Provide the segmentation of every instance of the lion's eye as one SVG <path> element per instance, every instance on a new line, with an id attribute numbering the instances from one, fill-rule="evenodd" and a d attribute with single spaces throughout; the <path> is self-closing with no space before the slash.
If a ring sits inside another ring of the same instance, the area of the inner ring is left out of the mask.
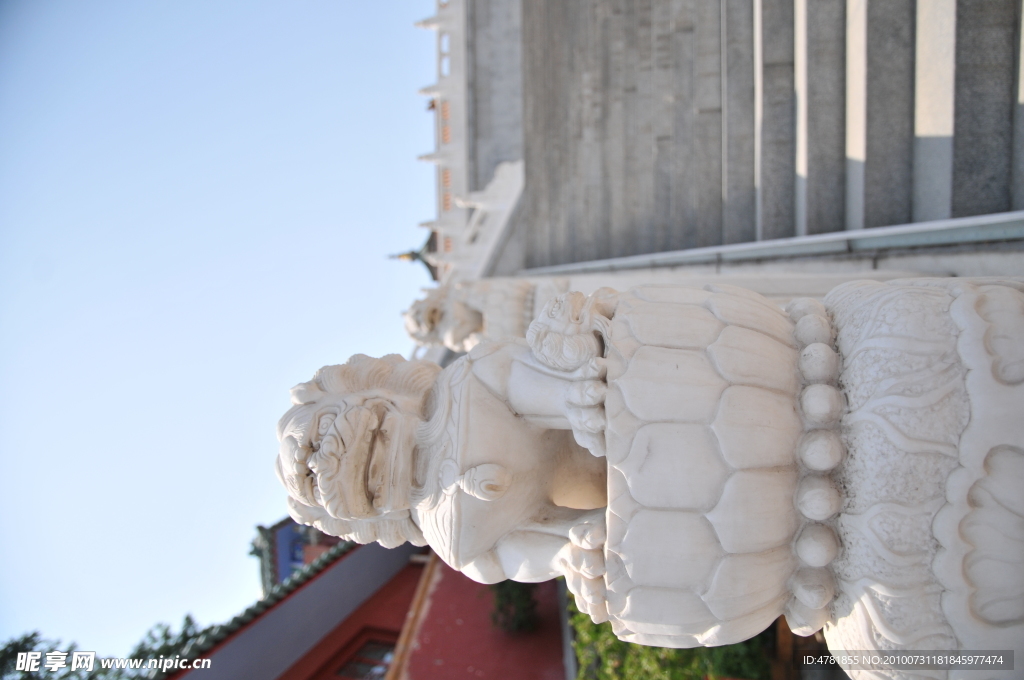
<path id="1" fill-rule="evenodd" d="M 321 416 L 318 422 L 317 432 L 322 437 L 328 433 L 336 418 L 336 414 L 329 413 Z"/>

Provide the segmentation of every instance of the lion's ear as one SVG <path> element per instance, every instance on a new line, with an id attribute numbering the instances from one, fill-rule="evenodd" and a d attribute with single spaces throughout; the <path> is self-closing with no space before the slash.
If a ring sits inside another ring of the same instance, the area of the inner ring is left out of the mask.
<path id="1" fill-rule="evenodd" d="M 512 477 L 505 467 L 495 464 L 482 464 L 469 469 L 458 480 L 459 486 L 467 493 L 479 499 L 486 501 L 493 501 L 502 497 L 511 485 Z"/>
<path id="2" fill-rule="evenodd" d="M 298 405 L 307 404 L 315 402 L 318 398 L 324 394 L 318 385 L 314 382 L 305 382 L 297 385 L 290 389 L 292 404 Z"/>

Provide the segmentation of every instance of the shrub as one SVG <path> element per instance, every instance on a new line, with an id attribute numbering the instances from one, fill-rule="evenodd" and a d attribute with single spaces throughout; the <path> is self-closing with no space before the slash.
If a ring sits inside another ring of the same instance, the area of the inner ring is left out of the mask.
<path id="1" fill-rule="evenodd" d="M 535 630 L 538 624 L 537 603 L 534 597 L 535 584 L 518 582 L 507 580 L 490 586 L 495 598 L 494 610 L 492 614 L 492 623 L 508 633 L 525 632 Z"/>
<path id="2" fill-rule="evenodd" d="M 697 680 L 723 678 L 743 678 L 751 680 L 770 680 L 769 654 L 774 638 L 774 632 L 771 627 L 756 637 L 739 644 L 711 648 L 677 649 L 644 646 L 621 641 L 613 634 L 610 623 L 594 624 L 588 615 L 580 613 L 570 600 L 570 622 L 575 632 L 574 647 L 579 667 L 577 680 Z"/>

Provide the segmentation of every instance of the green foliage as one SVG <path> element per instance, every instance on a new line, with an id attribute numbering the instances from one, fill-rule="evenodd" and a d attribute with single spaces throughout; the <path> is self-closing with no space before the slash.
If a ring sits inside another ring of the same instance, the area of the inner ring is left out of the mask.
<path id="1" fill-rule="evenodd" d="M 0 680 L 89 680 L 98 679 L 103 676 L 81 670 L 70 671 L 72 653 L 78 649 L 74 643 L 63 644 L 58 640 L 46 640 L 36 631 L 7 640 L 0 649 Z M 42 652 L 39 669 L 33 672 L 16 670 L 18 653 L 34 652 Z M 68 652 L 68 667 L 51 672 L 44 667 L 47 653 L 54 651 Z"/>
<path id="2" fill-rule="evenodd" d="M 495 607 L 492 613 L 492 623 L 508 633 L 525 632 L 535 630 L 538 624 L 537 603 L 534 597 L 535 584 L 514 582 L 516 581 L 507 580 L 490 586 L 495 598 Z"/>
<path id="3" fill-rule="evenodd" d="M 152 669 L 103 669 L 97 656 L 93 671 L 70 670 L 72 653 L 79 649 L 74 643 L 63 644 L 59 641 L 46 640 L 39 632 L 31 632 L 9 640 L 0 647 L 0 680 L 141 680 L 156 676 L 157 672 Z M 161 623 L 151 628 L 129 654 L 129 658 L 157 659 L 161 656 L 170 657 L 181 655 L 186 646 L 209 629 L 200 629 L 191 615 L 185 615 L 180 632 L 174 632 L 169 625 Z M 34 672 L 16 670 L 18 652 L 42 651 L 42 657 L 39 670 Z M 68 652 L 66 668 L 50 671 L 44 668 L 46 653 L 53 651 Z"/>
<path id="4" fill-rule="evenodd" d="M 575 631 L 574 645 L 579 667 L 577 680 L 697 680 L 723 678 L 745 678 L 751 680 L 770 680 L 770 667 L 768 657 L 773 632 L 771 628 L 755 638 L 739 644 L 712 648 L 678 649 L 651 647 L 624 642 L 613 635 L 610 623 L 594 624 L 588 615 L 580 613 L 570 601 L 570 622 Z"/>
<path id="5" fill-rule="evenodd" d="M 172 657 L 176 655 L 180 655 L 189 644 L 209 629 L 200 629 L 190 614 L 185 614 L 180 632 L 175 633 L 168 624 L 162 623 L 156 625 L 147 632 L 144 637 L 128 655 L 133 658 L 147 658 Z"/>

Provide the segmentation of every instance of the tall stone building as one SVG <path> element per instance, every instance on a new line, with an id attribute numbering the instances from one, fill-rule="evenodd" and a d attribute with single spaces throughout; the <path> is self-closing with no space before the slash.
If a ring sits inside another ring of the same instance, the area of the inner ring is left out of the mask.
<path id="1" fill-rule="evenodd" d="M 1024 89 L 1020 0 L 439 0 L 435 16 L 420 23 L 438 33 L 438 81 L 424 89 L 436 117 L 437 149 L 422 158 L 437 163 L 438 217 L 425 225 L 434 233 L 429 250 L 441 281 L 500 276 L 676 266 L 785 268 L 789 270 L 889 268 L 932 274 L 1024 273 L 1024 211 Z"/>

